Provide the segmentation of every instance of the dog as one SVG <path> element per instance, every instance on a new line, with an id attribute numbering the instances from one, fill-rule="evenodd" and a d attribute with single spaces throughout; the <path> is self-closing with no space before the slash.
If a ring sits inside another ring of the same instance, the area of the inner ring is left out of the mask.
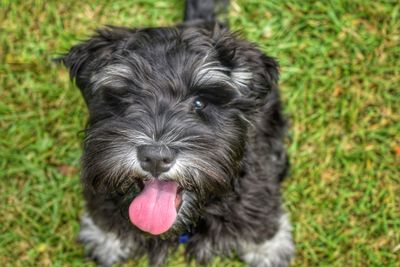
<path id="1" fill-rule="evenodd" d="M 90 39 L 74 46 L 60 58 L 79 88 L 88 107 L 89 119 L 84 139 L 81 176 L 86 206 L 78 239 L 83 245 L 88 256 L 102 266 L 108 266 L 147 255 L 151 266 L 164 266 L 168 255 L 185 239 L 185 254 L 188 261 L 206 264 L 216 255 L 225 257 L 238 256 L 250 267 L 288 266 L 294 254 L 294 248 L 288 216 L 282 206 L 280 185 L 287 173 L 289 165 L 284 143 L 287 124 L 282 112 L 278 89 L 279 67 L 274 59 L 262 53 L 256 45 L 242 39 L 235 33 L 231 33 L 224 22 L 216 18 L 227 9 L 227 0 L 186 0 L 184 23 L 171 27 L 131 29 L 111 26 L 101 29 Z"/>

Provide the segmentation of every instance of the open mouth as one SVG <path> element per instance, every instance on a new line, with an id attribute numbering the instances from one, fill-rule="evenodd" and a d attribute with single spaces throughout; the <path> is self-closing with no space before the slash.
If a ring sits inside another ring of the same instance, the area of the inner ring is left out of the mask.
<path id="1" fill-rule="evenodd" d="M 182 201 L 183 188 L 182 187 L 178 185 L 178 187 L 175 202 L 175 206 L 178 213 L 180 208 L 181 207 Z M 137 184 L 139 187 L 141 193 L 144 190 L 145 186 L 145 184 L 142 179 L 136 179 Z"/>
<path id="2" fill-rule="evenodd" d="M 179 211 L 179 210 L 181 206 L 182 202 L 182 198 L 183 190 L 180 186 L 178 186 L 175 202 L 175 206 L 178 213 Z"/>
<path id="3" fill-rule="evenodd" d="M 177 214 L 182 202 L 182 188 L 179 187 L 177 182 L 173 181 L 161 181 L 157 179 L 153 179 L 142 183 L 143 188 L 139 195 L 134 198 L 129 207 L 129 219 L 133 224 L 143 231 L 156 235 L 162 234 L 170 229 L 176 220 Z"/>

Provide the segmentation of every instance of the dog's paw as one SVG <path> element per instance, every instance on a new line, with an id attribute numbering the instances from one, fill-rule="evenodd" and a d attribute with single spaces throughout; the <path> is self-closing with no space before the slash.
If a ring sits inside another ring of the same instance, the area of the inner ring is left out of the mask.
<path id="1" fill-rule="evenodd" d="M 187 245 L 186 252 L 189 258 L 194 259 L 199 263 L 201 264 L 205 264 L 211 261 L 211 260 L 215 254 L 211 241 L 208 239 L 202 239 L 195 242 L 191 242 Z"/>
<path id="2" fill-rule="evenodd" d="M 280 220 L 279 230 L 276 233 L 274 237 L 260 244 L 256 244 L 247 242 L 242 242 L 239 247 L 239 253 L 242 259 L 247 263 L 249 267 L 287 267 L 294 255 L 295 249 L 291 233 L 291 226 L 287 215 L 283 215 Z"/>
<path id="3" fill-rule="evenodd" d="M 93 260 L 100 266 L 107 267 L 111 267 L 113 264 L 122 262 L 126 260 L 130 255 L 131 251 L 131 245 L 127 244 L 121 240 L 114 234 L 105 232 L 96 225 L 93 221 L 88 215 L 83 215 L 81 223 L 81 229 L 78 237 L 78 241 L 84 245 L 86 255 Z"/>

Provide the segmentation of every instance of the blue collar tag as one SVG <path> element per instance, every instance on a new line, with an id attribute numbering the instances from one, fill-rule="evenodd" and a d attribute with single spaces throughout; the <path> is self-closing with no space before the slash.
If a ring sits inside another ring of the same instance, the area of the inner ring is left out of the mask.
<path id="1" fill-rule="evenodd" d="M 189 239 L 189 234 L 187 233 L 183 233 L 185 234 L 181 234 L 179 237 L 179 244 L 185 244 L 187 243 Z"/>

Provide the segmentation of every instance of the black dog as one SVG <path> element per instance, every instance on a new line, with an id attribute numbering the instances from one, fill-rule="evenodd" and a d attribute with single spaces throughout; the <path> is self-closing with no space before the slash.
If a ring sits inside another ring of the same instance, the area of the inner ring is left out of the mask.
<path id="1" fill-rule="evenodd" d="M 82 160 L 82 177 L 87 212 L 83 217 L 79 237 L 89 256 L 104 266 L 148 254 L 151 266 L 162 266 L 168 253 L 177 247 L 180 235 L 185 234 L 187 238 L 186 252 L 189 260 L 194 259 L 204 264 L 215 255 L 230 256 L 236 253 L 250 266 L 287 266 L 294 253 L 290 224 L 281 204 L 280 183 L 285 176 L 288 166 L 283 140 L 285 133 L 285 120 L 282 115 L 278 91 L 278 65 L 273 59 L 265 55 L 254 45 L 229 32 L 223 23 L 217 22 L 213 0 L 190 0 L 186 2 L 185 22 L 177 27 L 136 29 L 111 27 L 100 30 L 90 40 L 75 46 L 61 59 L 80 89 L 88 106 L 90 117 L 87 129 Z"/>

